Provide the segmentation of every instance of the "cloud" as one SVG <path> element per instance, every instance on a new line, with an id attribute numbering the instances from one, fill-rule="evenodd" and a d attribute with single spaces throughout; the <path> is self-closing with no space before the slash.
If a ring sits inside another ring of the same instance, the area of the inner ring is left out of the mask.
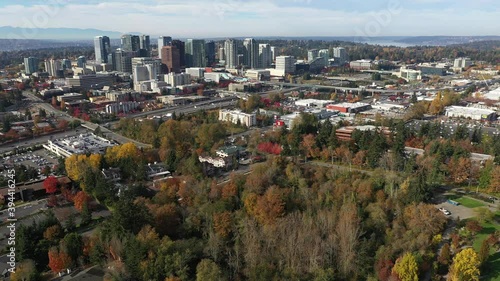
<path id="1" fill-rule="evenodd" d="M 376 36 L 393 35 L 470 35 L 499 34 L 494 25 L 500 15 L 499 10 L 491 0 L 481 0 L 485 5 L 473 4 L 464 0 L 456 0 L 452 6 L 450 0 L 417 0 L 410 2 L 399 0 L 369 1 L 303 0 L 255 0 L 251 1 L 235 0 L 216 0 L 212 1 L 196 0 L 154 0 L 139 2 L 133 0 L 91 1 L 60 0 L 49 0 L 43 5 L 17 4 L 0 7 L 0 25 L 10 25 L 20 27 L 59 27 L 92 28 L 124 32 L 140 32 L 153 35 L 170 35 L 176 37 L 220 37 L 243 36 L 351 36 L 361 32 Z M 391 4 L 398 3 L 402 10 L 396 13 L 390 11 Z M 446 7 L 437 9 L 441 5 Z M 467 7 L 466 11 L 460 7 Z M 465 24 L 466 19 L 470 20 Z"/>

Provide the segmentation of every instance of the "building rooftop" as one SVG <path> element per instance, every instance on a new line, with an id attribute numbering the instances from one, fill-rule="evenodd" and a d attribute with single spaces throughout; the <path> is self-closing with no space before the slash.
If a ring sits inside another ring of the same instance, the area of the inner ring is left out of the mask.
<path id="1" fill-rule="evenodd" d="M 450 106 L 451 107 L 446 107 L 446 111 L 449 112 L 451 112 L 457 114 L 464 114 L 483 115 L 489 115 L 495 113 L 495 111 L 487 109 L 476 108 L 472 107 Z"/>

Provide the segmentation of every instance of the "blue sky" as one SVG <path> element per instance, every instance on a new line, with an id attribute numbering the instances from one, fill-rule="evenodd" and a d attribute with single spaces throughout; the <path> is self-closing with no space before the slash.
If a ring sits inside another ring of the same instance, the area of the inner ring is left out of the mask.
<path id="1" fill-rule="evenodd" d="M 169 35 L 177 37 L 218 37 L 241 36 L 405 36 L 436 35 L 500 35 L 500 1 L 496 0 L 312 0 L 147 0 L 143 1 L 129 0 L 111 0 L 107 1 L 87 0 L 24 0 L 1 0 L 0 5 L 0 26 L 31 27 L 47 28 L 52 27 L 92 28 L 126 33 L 137 32 L 154 35 Z"/>

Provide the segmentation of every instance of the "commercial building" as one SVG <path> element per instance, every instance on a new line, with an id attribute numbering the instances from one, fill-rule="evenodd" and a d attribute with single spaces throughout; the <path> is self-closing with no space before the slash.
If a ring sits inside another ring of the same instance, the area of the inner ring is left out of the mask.
<path id="1" fill-rule="evenodd" d="M 186 67 L 186 63 L 185 58 L 186 57 L 185 50 L 185 44 L 183 41 L 177 40 L 173 40 L 171 44 L 171 45 L 175 47 L 179 50 L 180 64 L 180 68 L 183 69 Z"/>
<path id="2" fill-rule="evenodd" d="M 80 100 L 84 97 L 82 94 L 78 93 L 68 93 L 57 97 L 57 101 L 62 102 L 62 101 L 66 102 Z"/>
<path id="3" fill-rule="evenodd" d="M 239 123 L 248 127 L 251 127 L 256 125 L 257 123 L 256 118 L 256 114 L 248 114 L 241 111 L 235 110 L 225 110 L 225 109 L 219 111 L 219 121 L 224 121 L 231 122 L 235 124 Z"/>
<path id="4" fill-rule="evenodd" d="M 351 61 L 350 64 L 350 68 L 357 70 L 369 70 L 371 69 L 373 64 L 371 60 L 358 60 L 356 61 Z"/>
<path id="5" fill-rule="evenodd" d="M 330 53 L 329 49 L 322 49 L 318 51 L 318 57 L 323 59 L 326 66 L 327 64 L 328 66 L 328 63 L 330 59 Z"/>
<path id="6" fill-rule="evenodd" d="M 311 49 L 313 50 L 308 50 L 308 52 L 307 56 L 308 62 L 310 62 L 317 58 L 319 54 L 319 50 L 315 49 Z"/>
<path id="7" fill-rule="evenodd" d="M 46 73 L 47 71 L 50 77 L 57 77 L 58 75 L 57 76 L 58 71 L 62 70 L 62 65 L 61 61 L 52 59 L 44 61 Z"/>
<path id="8" fill-rule="evenodd" d="M 284 71 L 285 75 L 287 74 L 291 74 L 295 73 L 295 58 L 292 56 L 279 56 L 277 57 L 276 58 L 276 70 L 280 70 Z"/>
<path id="9" fill-rule="evenodd" d="M 371 105 L 370 104 L 357 102 L 358 103 L 343 103 L 327 105 L 327 109 L 331 111 L 338 111 L 342 113 L 357 113 L 371 109 Z"/>
<path id="10" fill-rule="evenodd" d="M 207 65 L 206 61 L 205 44 L 205 40 L 199 39 L 188 39 L 186 43 L 185 43 L 186 65 L 188 67 L 204 67 Z"/>
<path id="11" fill-rule="evenodd" d="M 401 67 L 399 73 L 397 73 L 397 76 L 409 82 L 411 81 L 415 81 L 423 79 L 422 78 L 422 73 L 420 70 L 416 70 L 405 67 Z"/>
<path id="12" fill-rule="evenodd" d="M 130 73 L 132 73 L 132 58 L 137 56 L 137 52 L 127 51 L 121 49 L 117 49 L 115 52 L 115 62 L 114 69 L 119 72 Z"/>
<path id="13" fill-rule="evenodd" d="M 226 57 L 225 64 L 226 69 L 233 69 L 237 68 L 238 64 L 238 48 L 237 41 L 233 39 L 227 39 L 224 44 L 225 53 Z"/>
<path id="14" fill-rule="evenodd" d="M 151 54 L 151 49 L 150 36 L 148 35 L 140 35 L 140 49 L 143 50 L 146 54 L 146 56 L 150 56 Z"/>
<path id="15" fill-rule="evenodd" d="M 344 65 L 348 60 L 348 55 L 346 49 L 342 47 L 336 47 L 338 48 L 333 48 L 333 57 L 336 65 Z"/>
<path id="16" fill-rule="evenodd" d="M 231 80 L 232 78 L 233 77 L 229 74 L 224 72 L 207 72 L 203 74 L 206 81 L 212 81 L 218 83 L 220 83 L 221 80 Z"/>
<path id="17" fill-rule="evenodd" d="M 106 36 L 96 36 L 94 39 L 95 59 L 97 63 L 108 63 L 108 56 L 111 52 L 110 38 Z M 83 66 L 78 66 L 81 67 Z"/>
<path id="18" fill-rule="evenodd" d="M 205 69 L 206 68 L 201 68 L 193 67 L 191 68 L 187 68 L 185 72 L 191 75 L 191 77 L 196 78 L 200 78 L 204 77 Z"/>
<path id="19" fill-rule="evenodd" d="M 165 82 L 169 84 L 170 86 L 175 87 L 182 85 L 187 85 L 191 83 L 191 75 L 186 73 L 178 74 L 174 73 L 170 73 L 166 75 L 165 76 Z"/>
<path id="20" fill-rule="evenodd" d="M 207 66 L 214 66 L 216 62 L 216 46 L 214 41 L 210 41 L 205 44 L 206 56 Z"/>
<path id="21" fill-rule="evenodd" d="M 295 101 L 295 106 L 308 107 L 312 107 L 323 108 L 327 106 L 328 105 L 333 103 L 334 102 L 330 100 L 326 100 L 308 99 L 304 99 Z"/>
<path id="22" fill-rule="evenodd" d="M 271 76 L 271 74 L 270 70 L 259 69 L 259 70 L 250 69 L 245 72 L 245 77 L 247 77 L 249 79 L 259 81 L 269 81 Z"/>
<path id="23" fill-rule="evenodd" d="M 446 75 L 446 68 L 438 67 L 426 66 L 422 66 L 420 67 L 421 75 L 428 76 L 442 76 Z"/>
<path id="24" fill-rule="evenodd" d="M 271 47 L 269 44 L 259 44 L 259 63 L 258 67 L 263 69 L 267 68 L 271 66 L 273 62 Z"/>
<path id="25" fill-rule="evenodd" d="M 136 100 L 140 97 L 140 93 L 134 92 L 117 92 L 113 91 L 115 92 L 109 92 L 105 93 L 105 96 L 107 100 L 114 102 L 122 102 L 127 101 Z"/>
<path id="26" fill-rule="evenodd" d="M 463 69 L 468 67 L 472 65 L 472 62 L 470 58 L 458 58 L 454 60 L 454 68 L 459 68 Z"/>
<path id="27" fill-rule="evenodd" d="M 446 107 L 445 112 L 445 116 L 453 118 L 463 118 L 475 120 L 493 121 L 496 120 L 496 112 L 492 110 L 476 108 L 469 107 L 453 106 L 449 106 L 451 107 Z"/>
<path id="28" fill-rule="evenodd" d="M 135 101 L 131 101 L 127 102 L 119 102 L 111 104 L 106 105 L 105 108 L 105 112 L 108 114 L 129 113 L 128 112 L 135 110 L 139 107 L 140 103 L 139 103 Z"/>
<path id="29" fill-rule="evenodd" d="M 259 67 L 259 46 L 256 40 L 252 38 L 248 38 L 243 41 L 244 50 L 244 58 L 245 64 L 248 68 L 255 69 Z M 227 51 L 226 53 L 226 60 L 227 58 Z"/>
<path id="30" fill-rule="evenodd" d="M 140 37 L 136 35 L 135 35 L 126 34 L 121 37 L 121 49 L 126 52 L 138 52 L 140 49 Z"/>
<path id="31" fill-rule="evenodd" d="M 163 47 L 168 46 L 172 44 L 172 37 L 168 36 L 160 36 L 158 39 L 158 54 L 161 60 L 162 59 L 163 61 L 163 55 L 161 51 Z"/>
<path id="32" fill-rule="evenodd" d="M 39 61 L 37 58 L 33 57 L 27 57 L 29 58 L 24 58 L 24 62 L 25 72 L 27 75 L 30 75 L 38 71 Z"/>
<path id="33" fill-rule="evenodd" d="M 86 64 L 87 61 L 85 56 L 79 56 L 77 59 L 77 67 L 79 67 L 84 68 Z M 109 55 L 108 56 L 109 58 Z"/>
<path id="34" fill-rule="evenodd" d="M 142 92 L 144 89 L 140 83 L 144 81 L 156 80 L 160 72 L 161 67 L 161 63 L 160 59 L 151 58 L 145 57 L 140 57 L 138 58 L 132 58 L 132 61 L 134 89 L 137 91 Z"/>
<path id="35" fill-rule="evenodd" d="M 67 158 L 68 157 L 75 154 L 101 154 L 105 153 L 107 148 L 115 146 L 114 143 L 104 138 L 98 136 L 94 134 L 90 133 L 91 134 L 83 134 L 66 138 L 53 140 L 49 140 L 48 143 L 43 145 L 44 148 L 51 152 L 52 152 L 61 157 Z"/>
<path id="36" fill-rule="evenodd" d="M 377 131 L 382 132 L 388 139 L 391 135 L 391 133 L 390 128 L 384 127 L 378 127 L 370 125 L 366 125 L 362 126 L 349 126 L 340 128 L 336 130 L 336 135 L 337 139 L 345 141 L 349 141 L 352 140 L 352 136 L 353 132 L 357 130 L 360 131 Z"/>
<path id="37" fill-rule="evenodd" d="M 106 86 L 112 86 L 114 82 L 114 78 L 112 75 L 102 74 L 91 74 L 89 75 L 85 75 L 75 76 L 72 78 L 66 78 L 66 85 L 77 89 L 84 90 L 100 89 Z"/>

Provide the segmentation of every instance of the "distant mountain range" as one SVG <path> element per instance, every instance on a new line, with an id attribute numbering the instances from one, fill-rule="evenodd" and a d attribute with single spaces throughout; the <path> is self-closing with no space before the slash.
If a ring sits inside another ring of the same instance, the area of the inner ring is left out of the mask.
<path id="1" fill-rule="evenodd" d="M 99 35 L 107 36 L 111 38 L 120 38 L 123 33 L 112 31 L 106 31 L 95 29 L 88 29 L 66 28 L 22 28 L 7 26 L 0 26 L 0 38 L 5 39 L 25 39 L 48 40 L 88 40 L 96 36 L 101 36 Z"/>

